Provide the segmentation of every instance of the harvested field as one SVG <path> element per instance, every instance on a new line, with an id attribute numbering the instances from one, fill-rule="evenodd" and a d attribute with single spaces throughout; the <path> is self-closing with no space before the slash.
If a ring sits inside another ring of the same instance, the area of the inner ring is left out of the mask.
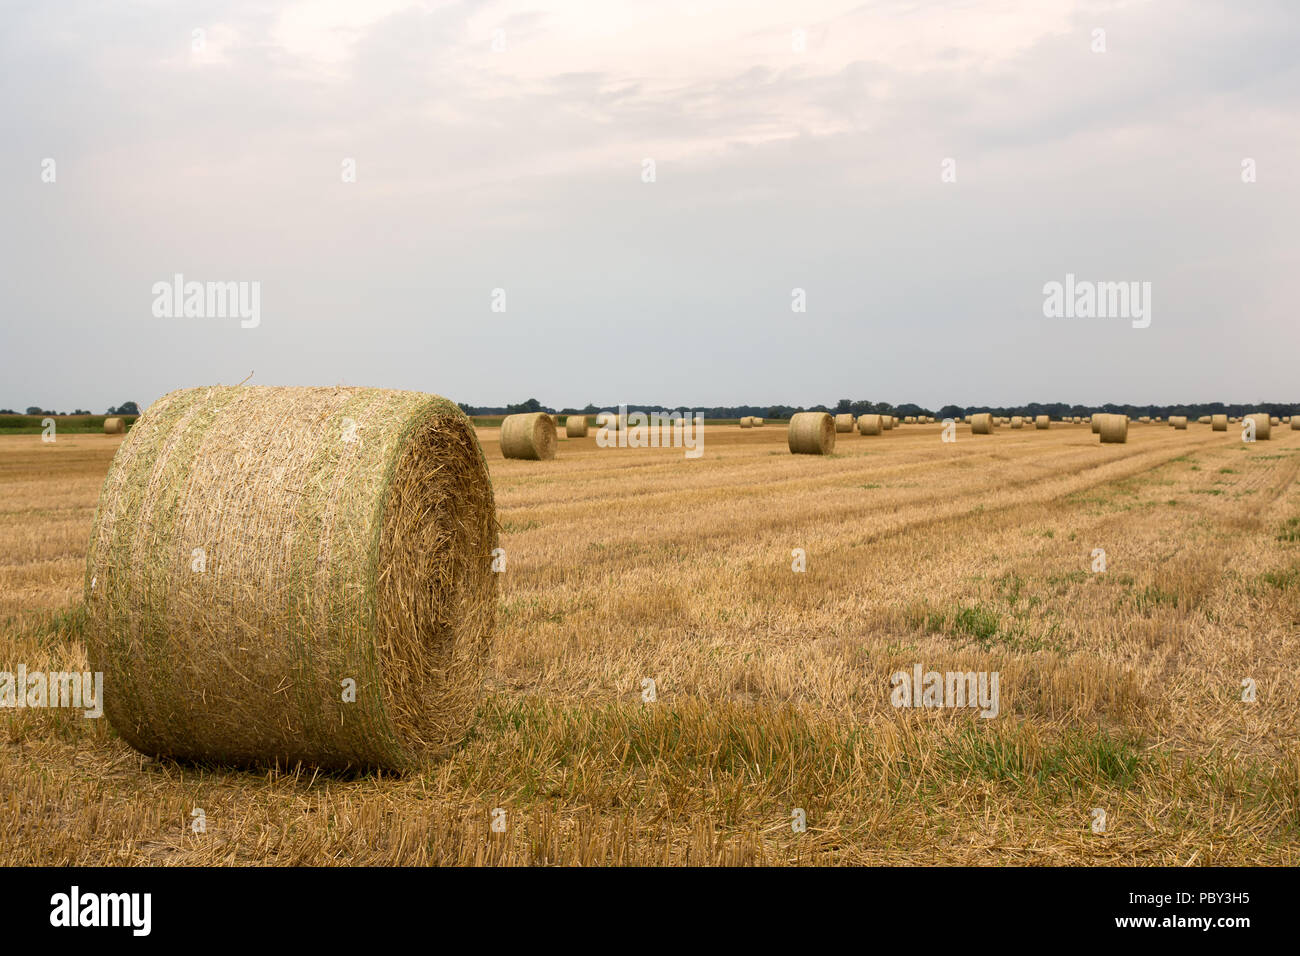
<path id="1" fill-rule="evenodd" d="M 1101 445 L 1087 423 L 939 441 L 942 425 L 918 425 L 869 441 L 846 435 L 829 456 L 790 455 L 783 423 L 760 429 L 706 426 L 703 458 L 687 461 L 678 448 L 597 448 L 594 437 L 567 439 L 550 463 L 502 458 L 498 429 L 480 428 L 507 557 L 485 699 L 472 739 L 447 759 L 408 776 L 323 774 L 309 767 L 254 772 L 144 758 L 115 735 L 106 723 L 55 709 L 0 710 L 0 863 L 16 864 L 836 863 L 1286 865 L 1300 864 L 1300 508 L 1295 503 L 1300 436 L 1288 428 L 1255 445 L 1213 429 L 1133 428 L 1125 445 Z M 82 434 L 43 444 L 38 436 L 0 436 L 0 668 L 84 669 L 81 604 L 86 551 L 96 499 L 120 437 Z M 1000 711 L 894 709 L 889 676 L 918 664 L 926 669 L 1000 672 Z M 209 832 L 199 838 L 188 829 L 193 808 L 204 808 Z M 1091 808 L 1106 808 L 1105 836 L 1088 831 Z M 492 809 L 507 811 L 508 832 L 489 832 Z M 807 811 L 807 833 L 790 832 L 794 807 Z M 1106 551 L 1106 571 L 1091 571 L 1094 548 Z M 792 571 L 793 549 L 806 553 L 806 572 Z M 1241 700 L 1246 678 L 1258 689 L 1254 704 Z"/>

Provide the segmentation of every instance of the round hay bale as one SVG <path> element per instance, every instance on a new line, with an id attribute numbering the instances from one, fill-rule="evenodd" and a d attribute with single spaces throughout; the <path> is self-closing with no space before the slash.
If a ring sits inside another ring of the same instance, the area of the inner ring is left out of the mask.
<path id="1" fill-rule="evenodd" d="M 1138 419 L 1139 422 L 1143 424 L 1150 424 L 1150 416 L 1140 416 Z"/>
<path id="2" fill-rule="evenodd" d="M 788 432 L 788 445 L 791 453 L 824 455 L 833 452 L 836 441 L 837 429 L 836 424 L 829 413 L 821 412 L 804 412 L 795 414 L 791 417 Z"/>
<path id="3" fill-rule="evenodd" d="M 1206 415 L 1198 417 L 1197 422 L 1199 424 L 1211 424 L 1212 418 L 1210 415 Z"/>
<path id="4" fill-rule="evenodd" d="M 752 419 L 749 417 L 741 417 L 739 421 L 739 427 L 743 429 L 753 428 Z"/>
<path id="5" fill-rule="evenodd" d="M 858 432 L 862 435 L 878 435 L 882 434 L 883 428 L 882 416 L 878 414 L 865 414 L 860 416 L 857 421 Z"/>
<path id="6" fill-rule="evenodd" d="M 1270 425 L 1275 426 L 1281 424 L 1279 418 L 1275 416 L 1270 416 Z"/>
<path id="7" fill-rule="evenodd" d="M 578 438 L 587 437 L 588 433 L 588 425 L 587 416 L 583 415 L 569 415 L 566 419 L 565 426 L 566 436 L 569 438 Z"/>
<path id="8" fill-rule="evenodd" d="M 1126 443 L 1127 439 L 1129 421 L 1127 415 L 1107 414 L 1101 417 L 1099 432 L 1101 443 Z"/>
<path id="9" fill-rule="evenodd" d="M 1010 423 L 1010 427 L 1014 429 L 1019 429 L 1023 427 L 1023 420 L 1021 416 L 1012 416 Z"/>
<path id="10" fill-rule="evenodd" d="M 1300 430 L 1300 416 L 1291 416 L 1290 421 L 1290 430 Z"/>
<path id="11" fill-rule="evenodd" d="M 1100 429 L 1101 420 L 1103 417 L 1103 413 L 1095 413 L 1091 415 L 1090 420 L 1091 430 L 1093 434 L 1100 434 Z"/>
<path id="12" fill-rule="evenodd" d="M 835 415 L 834 424 L 835 432 L 840 433 L 849 433 L 853 432 L 855 424 L 854 416 L 849 413 L 844 413 Z"/>
<path id="13" fill-rule="evenodd" d="M 90 540 L 85 574 L 86 640 L 92 670 L 104 672 L 104 713 L 124 740 L 148 755 L 241 765 L 412 769 L 446 753 L 467 735 L 480 701 L 495 615 L 497 579 L 491 568 L 498 537 L 492 485 L 472 424 L 454 403 L 434 395 L 380 389 L 237 387 L 179 389 L 154 402 L 123 441 L 103 486 Z"/>
<path id="14" fill-rule="evenodd" d="M 1050 417 L 1047 415 L 1037 415 L 1034 421 L 1036 430 L 1045 430 L 1050 428 Z"/>
<path id="15" fill-rule="evenodd" d="M 756 416 L 751 416 L 751 425 L 756 428 L 763 427 L 764 423 L 764 418 Z"/>
<path id="16" fill-rule="evenodd" d="M 104 434 L 110 435 L 121 434 L 125 434 L 126 430 L 124 418 L 119 417 L 109 417 L 104 419 L 103 428 Z"/>
<path id="17" fill-rule="evenodd" d="M 883 423 L 883 428 L 886 430 L 892 430 L 895 426 L 894 416 L 889 415 L 882 415 Z"/>
<path id="18" fill-rule="evenodd" d="M 1244 417 L 1255 422 L 1255 436 L 1256 440 L 1270 440 L 1271 434 L 1271 424 L 1270 417 L 1264 413 L 1254 413 Z"/>
<path id="19" fill-rule="evenodd" d="M 904 424 L 916 424 L 916 416 L 906 416 L 902 419 Z"/>
<path id="20" fill-rule="evenodd" d="M 1170 426 L 1177 430 L 1186 430 L 1188 425 L 1188 420 L 1186 416 L 1171 416 L 1169 419 Z"/>
<path id="21" fill-rule="evenodd" d="M 551 416 L 545 413 L 535 412 L 510 415 L 502 421 L 500 436 L 500 445 L 503 457 L 510 459 L 541 460 L 552 460 L 556 455 L 556 428 Z"/>
<path id="22" fill-rule="evenodd" d="M 1226 431 L 1228 423 L 1228 416 L 1223 414 L 1217 414 L 1210 417 L 1212 431 Z"/>
<path id="23" fill-rule="evenodd" d="M 970 416 L 971 428 L 973 434 L 991 434 L 993 429 L 993 416 L 989 413 L 980 413 Z"/>
<path id="24" fill-rule="evenodd" d="M 962 417 L 962 423 L 966 425 L 971 425 L 971 415 L 967 415 Z"/>

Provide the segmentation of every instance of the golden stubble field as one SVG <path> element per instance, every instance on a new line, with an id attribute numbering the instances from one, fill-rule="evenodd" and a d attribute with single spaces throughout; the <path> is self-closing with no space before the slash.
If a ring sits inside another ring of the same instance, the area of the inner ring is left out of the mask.
<path id="1" fill-rule="evenodd" d="M 128 748 L 104 722 L 57 710 L 0 710 L 0 864 L 423 864 L 438 863 L 1295 864 L 1300 861 L 1300 517 L 1293 493 L 1300 468 L 1300 432 L 1274 428 L 1274 440 L 1244 445 L 1238 431 L 1133 425 L 1127 445 L 1101 446 L 1086 426 L 1057 425 L 939 441 L 940 426 L 905 426 L 879 437 L 841 435 L 833 458 L 788 455 L 784 428 L 707 427 L 703 458 L 687 461 L 679 449 L 599 449 L 593 439 L 561 439 L 558 459 L 547 463 L 502 460 L 493 428 L 479 430 L 493 476 L 506 556 L 494 657 L 476 735 L 453 757 L 417 777 L 325 775 L 301 768 L 258 773 L 151 760 Z M 79 617 L 85 550 L 97 494 L 120 439 L 88 435 L 0 437 L 0 670 L 85 668 Z M 985 720 L 971 710 L 899 710 L 890 705 L 890 674 L 925 669 L 999 672 L 999 715 Z M 1091 572 L 1094 548 L 1106 550 L 1106 572 Z M 792 571 L 793 549 L 805 550 L 807 572 Z M 807 832 L 792 832 L 794 809 L 805 811 Z M 504 833 L 491 830 L 494 808 L 504 810 Z M 1243 702 L 1243 679 L 1254 681 L 1256 700 Z M 645 680 L 654 680 L 657 700 L 642 701 Z M 1092 832 L 1096 808 L 1105 812 L 1105 832 Z"/>

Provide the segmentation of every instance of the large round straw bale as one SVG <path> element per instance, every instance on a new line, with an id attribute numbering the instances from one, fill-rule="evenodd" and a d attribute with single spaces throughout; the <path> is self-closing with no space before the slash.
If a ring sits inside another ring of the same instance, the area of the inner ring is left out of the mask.
<path id="1" fill-rule="evenodd" d="M 1290 430 L 1300 430 L 1300 416 L 1293 415 L 1290 419 Z"/>
<path id="2" fill-rule="evenodd" d="M 895 421 L 893 415 L 883 415 L 882 420 L 883 428 L 886 430 L 892 430 L 895 426 Z"/>
<path id="3" fill-rule="evenodd" d="M 882 416 L 878 414 L 866 414 L 859 416 L 857 422 L 858 432 L 863 435 L 880 435 L 883 430 L 883 425 Z"/>
<path id="4" fill-rule="evenodd" d="M 473 426 L 454 403 L 434 395 L 380 389 L 237 387 L 179 389 L 154 402 L 122 442 L 103 486 L 90 540 L 85 577 L 86 639 L 92 670 L 104 672 L 104 713 L 123 739 L 149 755 L 243 765 L 412 768 L 445 753 L 466 736 L 479 703 L 495 615 L 497 579 L 491 568 L 498 537 L 492 487 Z"/>
<path id="5" fill-rule="evenodd" d="M 794 414 L 791 418 L 788 430 L 788 443 L 790 452 L 798 454 L 830 454 L 834 450 L 837 432 L 836 424 L 829 413 L 821 412 L 803 412 Z"/>
<path id="6" fill-rule="evenodd" d="M 753 426 L 751 417 L 746 416 L 739 418 L 739 427 L 745 429 L 752 428 Z"/>
<path id="7" fill-rule="evenodd" d="M 1023 420 L 1021 416 L 1012 416 L 1010 423 L 1010 427 L 1014 429 L 1019 429 L 1023 427 Z"/>
<path id="8" fill-rule="evenodd" d="M 1036 429 L 1045 430 L 1050 428 L 1050 417 L 1047 415 L 1037 415 L 1034 421 Z"/>
<path id="9" fill-rule="evenodd" d="M 126 431 L 124 418 L 118 417 L 109 417 L 104 419 L 103 426 L 104 434 L 124 434 Z"/>
<path id="10" fill-rule="evenodd" d="M 565 425 L 566 435 L 569 438 L 579 438 L 588 436 L 588 425 L 587 416 L 583 415 L 571 415 L 567 416 Z"/>
<path id="11" fill-rule="evenodd" d="M 993 416 L 989 413 L 979 413 L 970 416 L 971 428 L 973 434 L 991 434 L 993 429 Z"/>
<path id="12" fill-rule="evenodd" d="M 1270 417 L 1264 413 L 1253 413 L 1244 417 L 1255 422 L 1255 436 L 1256 440 L 1270 440 L 1271 426 Z"/>
<path id="13" fill-rule="evenodd" d="M 1169 423 L 1175 430 L 1186 430 L 1188 425 L 1188 420 L 1186 416 L 1170 416 Z"/>
<path id="14" fill-rule="evenodd" d="M 854 430 L 855 420 L 853 415 L 849 413 L 836 414 L 834 421 L 834 428 L 837 433 L 850 433 Z"/>
<path id="15" fill-rule="evenodd" d="M 764 418 L 756 416 L 751 416 L 750 420 L 751 422 L 751 426 L 756 428 L 763 427 L 764 423 Z"/>
<path id="16" fill-rule="evenodd" d="M 1101 421 L 1103 417 L 1103 413 L 1093 413 L 1090 418 L 1091 430 L 1093 434 L 1099 434 Z"/>
<path id="17" fill-rule="evenodd" d="M 1127 415 L 1107 414 L 1101 417 L 1099 432 L 1101 443 L 1126 443 L 1127 439 L 1129 421 Z"/>
<path id="18" fill-rule="evenodd" d="M 1226 431 L 1228 423 L 1228 416 L 1223 414 L 1211 415 L 1211 423 L 1212 431 Z"/>
<path id="19" fill-rule="evenodd" d="M 510 415 L 501 422 L 500 445 L 504 458 L 534 460 L 550 460 L 556 456 L 556 430 L 551 416 L 545 413 L 535 412 Z"/>

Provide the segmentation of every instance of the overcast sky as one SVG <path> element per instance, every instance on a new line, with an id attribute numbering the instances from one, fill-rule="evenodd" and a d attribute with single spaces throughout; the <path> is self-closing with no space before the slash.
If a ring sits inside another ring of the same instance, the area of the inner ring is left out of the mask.
<path id="1" fill-rule="evenodd" d="M 661 402 L 679 407 L 839 400 L 974 404 L 1300 400 L 1300 116 L 1300 3 L 1264 2 L 716 2 L 410 3 L 394 0 L 288 3 L 5 2 L 0 14 L 0 407 L 90 408 L 152 400 L 175 387 L 223 383 L 372 385 L 436 392 L 468 404 Z M 1045 318 L 1043 286 L 1073 273 L 1080 281 L 1151 282 L 1150 327 L 1119 318 Z M 154 285 L 180 273 L 190 282 L 260 282 L 260 325 L 243 329 L 238 318 L 156 316 Z M 792 311 L 793 289 L 804 289 L 807 312 Z"/>

